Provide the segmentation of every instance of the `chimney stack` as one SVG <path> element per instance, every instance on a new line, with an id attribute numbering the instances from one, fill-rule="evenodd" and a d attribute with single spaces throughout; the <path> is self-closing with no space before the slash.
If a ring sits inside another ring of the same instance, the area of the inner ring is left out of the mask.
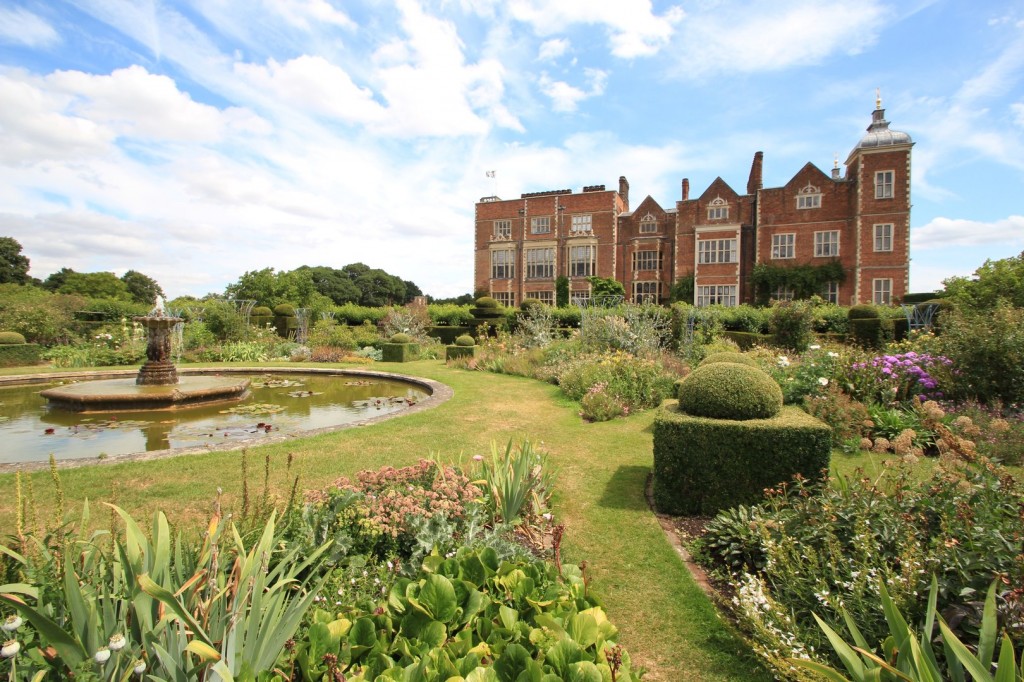
<path id="1" fill-rule="evenodd" d="M 762 189 L 762 175 L 763 155 L 763 151 L 757 151 L 754 156 L 748 181 L 747 190 L 748 195 L 756 194 L 757 190 Z"/>
<path id="2" fill-rule="evenodd" d="M 629 184 L 627 178 L 624 176 L 620 176 L 619 181 L 619 194 L 625 206 L 624 211 L 629 212 Z"/>
<path id="3" fill-rule="evenodd" d="M 689 198 L 690 184 L 688 178 L 684 178 L 682 181 L 682 201 L 687 201 Z"/>

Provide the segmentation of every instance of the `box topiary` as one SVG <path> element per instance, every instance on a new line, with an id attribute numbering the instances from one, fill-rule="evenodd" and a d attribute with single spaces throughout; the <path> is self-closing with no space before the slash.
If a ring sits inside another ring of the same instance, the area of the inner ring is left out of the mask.
<path id="1" fill-rule="evenodd" d="M 298 328 L 298 320 L 295 313 L 295 307 L 287 303 L 278 304 L 273 310 L 274 318 L 274 325 L 279 335 L 284 338 L 289 338 L 293 337 Z"/>
<path id="2" fill-rule="evenodd" d="M 780 387 L 769 375 L 758 368 L 743 364 L 728 362 L 719 362 L 701 366 L 694 370 L 679 387 L 677 396 L 681 410 L 691 415 L 711 418 L 740 420 L 769 418 L 777 415 L 783 404 L 783 395 Z"/>
<path id="3" fill-rule="evenodd" d="M 390 342 L 381 344 L 382 358 L 382 362 L 406 362 L 416 360 L 419 358 L 420 345 L 416 343 L 398 343 Z"/>
<path id="4" fill-rule="evenodd" d="M 463 334 L 455 339 L 454 345 L 464 347 L 468 347 L 475 346 L 475 341 L 473 337 L 468 334 Z"/>
<path id="5" fill-rule="evenodd" d="M 750 356 L 740 352 L 724 351 L 712 353 L 706 356 L 699 364 L 699 366 L 724 362 L 730 362 L 747 365 L 753 367 L 760 368 L 758 362 Z"/>
<path id="6" fill-rule="evenodd" d="M 258 327 L 263 327 L 273 322 L 274 313 L 269 307 L 263 306 L 258 306 L 253 308 L 250 314 L 250 323 Z"/>
<path id="7" fill-rule="evenodd" d="M 860 319 L 873 319 L 881 317 L 878 310 L 874 305 L 866 304 L 853 305 L 848 311 L 847 316 L 849 320 Z"/>
<path id="8" fill-rule="evenodd" d="M 32 343 L 22 343 L 18 344 L 9 343 L 5 344 L 0 344 L 0 367 L 6 367 L 27 366 L 39 364 L 41 355 L 41 348 L 38 344 Z"/>
<path id="9" fill-rule="evenodd" d="M 27 343 L 25 338 L 21 333 L 10 331 L 2 331 L 0 334 L 0 344 L 5 345 L 18 345 Z"/>
<path id="10" fill-rule="evenodd" d="M 499 303 L 495 298 L 488 296 L 484 296 L 486 297 L 481 297 L 476 300 L 475 304 L 477 308 L 486 308 L 493 309 L 501 307 Z"/>
<path id="11" fill-rule="evenodd" d="M 409 334 L 401 332 L 397 332 L 391 336 L 390 341 L 393 344 L 407 344 L 412 342 L 413 340 Z"/>
<path id="12" fill-rule="evenodd" d="M 655 417 L 653 438 L 654 458 L 653 496 L 657 510 L 662 513 L 712 515 L 723 509 L 761 501 L 764 490 L 789 480 L 797 474 L 809 479 L 820 479 L 826 475 L 831 453 L 831 428 L 794 405 L 785 407 L 774 418 L 743 420 L 714 419 L 689 415 L 681 411 L 676 401 L 665 401 Z"/>

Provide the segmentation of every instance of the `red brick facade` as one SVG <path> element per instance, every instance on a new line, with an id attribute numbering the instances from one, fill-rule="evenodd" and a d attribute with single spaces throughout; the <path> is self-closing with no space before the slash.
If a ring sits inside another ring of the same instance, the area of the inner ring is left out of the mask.
<path id="1" fill-rule="evenodd" d="M 757 263 L 772 266 L 822 265 L 838 261 L 845 275 L 842 281 L 828 284 L 821 294 L 842 305 L 866 302 L 890 303 L 900 300 L 907 292 L 909 269 L 910 153 L 913 144 L 906 134 L 890 130 L 880 105 L 874 112 L 871 127 L 846 160 L 845 178 L 836 167 L 829 176 L 809 162 L 784 187 L 761 188 L 763 154 L 755 154 L 745 194 L 739 194 L 719 177 L 698 197 L 690 199 L 689 180 L 682 180 L 682 197 L 666 210 L 649 196 L 630 211 L 629 184 L 623 176 L 616 191 L 593 185 L 578 193 L 567 190 L 530 193 L 512 201 L 487 196 L 475 205 L 475 291 L 486 291 L 507 305 L 519 305 L 525 297 L 553 303 L 556 277 L 568 276 L 572 297 L 589 296 L 591 275 L 619 280 L 624 286 L 628 300 L 666 300 L 674 282 L 693 276 L 695 304 L 753 302 L 752 272 Z M 774 297 L 788 297 L 789 291 L 769 292 Z"/>

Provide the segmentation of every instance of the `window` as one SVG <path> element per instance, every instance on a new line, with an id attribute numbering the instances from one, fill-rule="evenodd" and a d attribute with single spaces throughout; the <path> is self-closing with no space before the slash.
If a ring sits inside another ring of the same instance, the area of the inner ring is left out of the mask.
<path id="1" fill-rule="evenodd" d="M 715 304 L 732 307 L 737 305 L 736 291 L 737 287 L 734 285 L 726 285 L 722 286 L 700 286 L 696 287 L 697 293 L 697 306 L 701 307 Z"/>
<path id="2" fill-rule="evenodd" d="M 508 307 L 514 307 L 515 303 L 515 296 L 514 292 L 492 292 L 490 296 L 502 305 Z"/>
<path id="3" fill-rule="evenodd" d="M 710 202 L 708 209 L 708 220 L 722 220 L 728 218 L 729 211 L 727 202 L 720 197 L 718 197 Z"/>
<path id="4" fill-rule="evenodd" d="M 662 264 L 660 251 L 649 250 L 647 251 L 638 251 L 633 253 L 633 271 L 653 271 L 661 269 Z"/>
<path id="5" fill-rule="evenodd" d="M 642 218 L 640 223 L 639 232 L 645 234 L 656 233 L 658 228 L 656 220 L 652 215 L 648 214 Z"/>
<path id="6" fill-rule="evenodd" d="M 798 191 L 797 200 L 797 209 L 815 209 L 821 207 L 821 196 L 820 189 L 809 184 Z"/>
<path id="7" fill-rule="evenodd" d="M 892 287 L 892 279 L 886 278 L 882 279 L 873 279 L 873 302 L 877 305 L 888 305 L 891 303 Z"/>
<path id="8" fill-rule="evenodd" d="M 839 231 L 827 231 L 825 232 L 815 232 L 814 237 L 814 257 L 837 257 L 839 254 Z"/>
<path id="9" fill-rule="evenodd" d="M 554 248 L 535 248 L 526 250 L 526 279 L 550 279 L 554 277 Z"/>
<path id="10" fill-rule="evenodd" d="M 571 246 L 569 249 L 569 276 L 574 277 L 586 277 L 593 276 L 595 272 L 596 247 L 592 245 L 587 245 L 583 246 Z"/>
<path id="11" fill-rule="evenodd" d="M 571 218 L 571 232 L 575 233 L 592 232 L 592 215 L 573 215 Z"/>
<path id="12" fill-rule="evenodd" d="M 736 262 L 736 239 L 723 239 L 719 240 L 698 240 L 698 262 L 702 264 L 719 263 L 731 263 Z"/>
<path id="13" fill-rule="evenodd" d="M 795 234 L 777 234 L 772 236 L 772 246 L 771 259 L 791 259 L 795 257 Z"/>
<path id="14" fill-rule="evenodd" d="M 550 291 L 529 292 L 529 296 L 538 300 L 542 303 L 549 306 L 554 306 L 555 302 L 554 291 Z"/>
<path id="15" fill-rule="evenodd" d="M 828 303 L 835 304 L 839 304 L 839 283 L 836 281 L 832 281 L 824 284 L 820 296 Z"/>
<path id="16" fill-rule="evenodd" d="M 494 223 L 494 237 L 500 239 L 507 239 L 511 238 L 511 220 L 496 220 Z"/>
<path id="17" fill-rule="evenodd" d="M 654 281 L 650 282 L 633 282 L 633 301 L 636 303 L 657 303 L 660 297 L 660 282 Z"/>
<path id="18" fill-rule="evenodd" d="M 573 291 L 571 294 L 571 303 L 578 306 L 585 307 L 589 305 L 591 301 L 591 291 Z"/>
<path id="19" fill-rule="evenodd" d="M 501 250 L 496 250 L 491 252 L 491 279 L 512 279 L 514 276 L 514 260 L 515 251 L 511 249 L 505 249 Z"/>
<path id="20" fill-rule="evenodd" d="M 531 234 L 543 234 L 550 233 L 551 230 L 550 225 L 550 217 L 544 216 L 546 217 L 531 217 Z"/>
<path id="21" fill-rule="evenodd" d="M 876 224 L 874 227 L 874 251 L 879 252 L 887 252 L 893 250 L 892 242 L 893 228 L 893 224 Z"/>
<path id="22" fill-rule="evenodd" d="M 793 289 L 785 285 L 779 285 L 773 292 L 771 298 L 777 301 L 792 301 L 795 295 L 795 293 Z"/>
<path id="23" fill-rule="evenodd" d="M 875 195 L 876 199 L 893 198 L 893 179 L 894 175 L 893 171 L 880 171 L 875 173 Z"/>

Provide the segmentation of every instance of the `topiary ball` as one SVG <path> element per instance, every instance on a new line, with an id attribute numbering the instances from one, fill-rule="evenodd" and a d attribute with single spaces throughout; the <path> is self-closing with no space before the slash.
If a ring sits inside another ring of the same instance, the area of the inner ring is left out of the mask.
<path id="1" fill-rule="evenodd" d="M 535 306 L 540 306 L 544 304 L 540 299 L 529 297 L 523 299 L 520 305 L 520 309 L 523 311 L 529 311 L 529 309 Z"/>
<path id="2" fill-rule="evenodd" d="M 20 333 L 9 331 L 0 332 L 0 345 L 17 345 L 26 343 L 25 337 Z"/>
<path id="3" fill-rule="evenodd" d="M 453 343 L 457 346 L 469 347 L 475 345 L 475 341 L 473 337 L 467 334 L 464 334 L 457 337 Z"/>
<path id="4" fill-rule="evenodd" d="M 482 297 L 476 300 L 476 308 L 498 308 L 500 305 L 497 300 L 492 297 Z"/>
<path id="5" fill-rule="evenodd" d="M 269 317 L 273 315 L 273 311 L 269 307 L 263 306 L 257 306 L 252 309 L 250 315 L 254 317 Z M 292 312 L 294 313 L 294 308 Z"/>
<path id="6" fill-rule="evenodd" d="M 875 306 L 868 304 L 859 304 L 849 308 L 847 315 L 848 319 L 868 319 L 879 318 L 879 311 Z"/>
<path id="7" fill-rule="evenodd" d="M 284 303 L 276 306 L 273 310 L 274 315 L 278 316 L 289 317 L 295 316 L 295 308 L 290 304 Z"/>
<path id="8" fill-rule="evenodd" d="M 737 363 L 719 362 L 697 367 L 678 388 L 679 408 L 690 415 L 719 419 L 743 420 L 772 418 L 778 414 L 783 404 L 783 395 L 780 387 L 768 374 L 757 368 Z"/>
<path id="9" fill-rule="evenodd" d="M 412 342 L 412 337 L 406 333 L 400 332 L 392 335 L 390 339 L 390 343 L 401 344 L 407 344 Z"/>
<path id="10" fill-rule="evenodd" d="M 730 362 L 737 363 L 759 368 L 761 367 L 756 360 L 748 355 L 740 352 L 726 351 L 716 352 L 707 355 L 699 364 L 699 366 L 724 362 Z"/>

